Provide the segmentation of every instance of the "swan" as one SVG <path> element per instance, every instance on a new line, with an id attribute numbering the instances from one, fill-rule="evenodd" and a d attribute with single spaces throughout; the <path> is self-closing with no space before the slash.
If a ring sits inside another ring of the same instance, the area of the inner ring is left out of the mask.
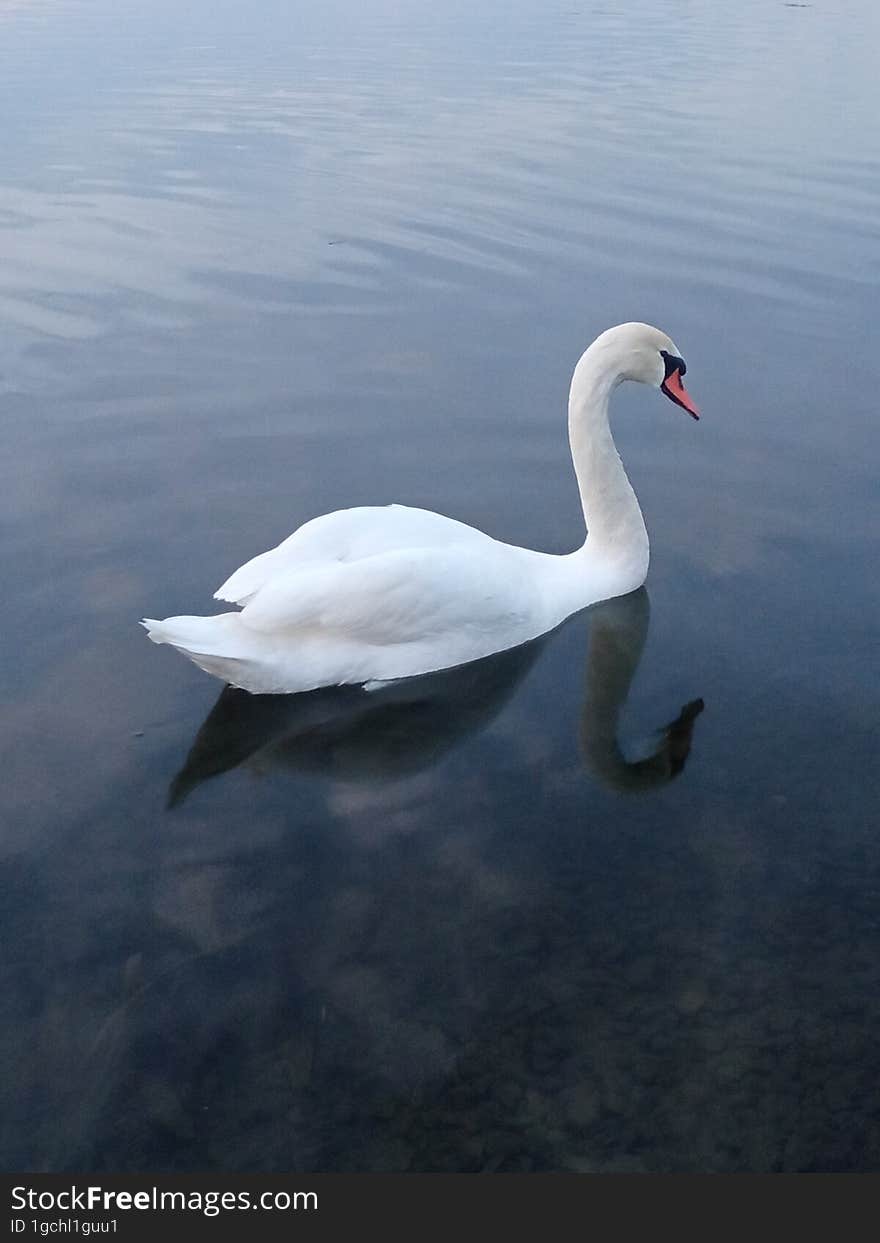
<path id="1" fill-rule="evenodd" d="M 569 398 L 569 440 L 587 531 L 583 545 L 570 554 L 550 554 L 506 544 L 456 520 L 425 510 L 397 505 L 343 509 L 306 522 L 278 546 L 246 562 L 218 589 L 214 598 L 240 606 L 240 611 L 141 621 L 153 643 L 172 645 L 205 671 L 251 693 L 293 693 L 337 685 L 377 686 L 389 681 L 454 667 L 522 644 L 557 627 L 568 616 L 602 600 L 624 595 L 643 585 L 648 570 L 649 544 L 642 513 L 615 447 L 609 425 L 609 398 L 619 382 L 630 380 L 654 386 L 696 419 L 700 415 L 682 381 L 687 366 L 669 336 L 644 323 L 627 323 L 605 330 L 583 353 L 574 369 Z"/>

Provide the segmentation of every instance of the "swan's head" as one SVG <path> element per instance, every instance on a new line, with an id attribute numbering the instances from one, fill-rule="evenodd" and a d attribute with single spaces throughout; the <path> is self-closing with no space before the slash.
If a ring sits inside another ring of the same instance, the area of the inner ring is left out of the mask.
<path id="1" fill-rule="evenodd" d="M 614 381 L 631 380 L 648 384 L 660 389 L 667 397 L 685 410 L 695 419 L 699 419 L 699 412 L 683 383 L 687 367 L 677 347 L 667 335 L 658 329 L 643 323 L 627 323 L 609 329 L 598 337 L 583 358 L 595 356 L 603 369 L 613 376 Z"/>

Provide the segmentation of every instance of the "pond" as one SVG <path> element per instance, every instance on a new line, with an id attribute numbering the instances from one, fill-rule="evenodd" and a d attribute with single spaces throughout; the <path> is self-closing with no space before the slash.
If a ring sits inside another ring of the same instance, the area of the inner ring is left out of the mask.
<path id="1" fill-rule="evenodd" d="M 874 4 L 563 0 L 284 3 L 9 0 L 0 4 L 0 102 L 5 125 L 0 194 L 0 508 L 4 608 L 1 1051 L 2 1168 L 62 1171 L 855 1171 L 880 1165 L 880 835 L 877 831 L 877 230 L 876 59 L 880 14 Z M 700 423 L 638 385 L 615 394 L 614 435 L 646 517 L 653 557 L 645 590 L 580 614 L 533 646 L 371 696 L 354 689 L 258 698 L 230 690 L 143 634 L 139 618 L 214 611 L 213 592 L 234 568 L 322 511 L 395 501 L 441 511 L 516 544 L 564 553 L 584 532 L 566 438 L 566 392 L 577 356 L 603 328 L 632 318 L 658 324 L 684 353 Z"/>

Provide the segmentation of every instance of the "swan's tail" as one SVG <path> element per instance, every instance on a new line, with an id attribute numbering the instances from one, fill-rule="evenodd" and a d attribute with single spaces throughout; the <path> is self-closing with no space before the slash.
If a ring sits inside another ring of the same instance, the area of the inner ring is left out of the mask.
<path id="1" fill-rule="evenodd" d="M 177 616 L 161 620 L 145 619 L 141 622 L 153 643 L 171 645 L 205 671 L 235 686 L 258 693 L 275 691 L 270 674 L 273 643 L 267 637 L 245 626 L 236 612 L 212 616 Z"/>

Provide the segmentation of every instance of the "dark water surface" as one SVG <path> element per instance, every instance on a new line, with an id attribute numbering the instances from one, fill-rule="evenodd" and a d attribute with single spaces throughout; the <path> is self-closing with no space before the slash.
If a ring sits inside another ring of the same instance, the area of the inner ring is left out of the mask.
<path id="1" fill-rule="evenodd" d="M 793 5 L 682 0 L 455 2 L 0 1 L 0 331 L 3 830 L 0 1081 L 3 1168 L 103 1170 L 862 1170 L 880 1167 L 880 838 L 877 814 L 877 551 L 878 11 L 872 0 Z M 614 428 L 653 537 L 649 591 L 574 619 L 534 648 L 368 700 L 357 691 L 265 700 L 225 692 L 175 653 L 148 644 L 137 618 L 213 610 L 210 594 L 234 567 L 321 511 L 390 499 L 439 509 L 514 542 L 564 552 L 583 535 L 564 427 L 568 380 L 579 353 L 602 328 L 632 317 L 659 324 L 684 351 L 701 424 L 636 385 L 618 394 Z"/>

